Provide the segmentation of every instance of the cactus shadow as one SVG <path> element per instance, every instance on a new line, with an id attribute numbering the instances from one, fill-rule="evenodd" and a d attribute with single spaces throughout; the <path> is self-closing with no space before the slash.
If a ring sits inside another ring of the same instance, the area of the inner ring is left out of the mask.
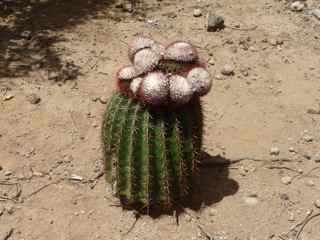
<path id="1" fill-rule="evenodd" d="M 196 187 L 190 201 L 185 204 L 185 206 L 197 211 L 206 207 L 217 203 L 223 200 L 227 196 L 233 195 L 237 193 L 239 188 L 239 183 L 229 177 L 229 170 L 230 160 L 220 155 L 213 156 L 205 152 L 202 152 L 201 162 L 200 167 L 200 174 L 198 178 L 196 183 Z"/>

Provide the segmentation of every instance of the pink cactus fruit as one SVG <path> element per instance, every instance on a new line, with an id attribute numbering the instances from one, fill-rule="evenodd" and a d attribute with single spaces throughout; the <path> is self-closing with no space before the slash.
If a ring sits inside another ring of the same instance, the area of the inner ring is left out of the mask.
<path id="1" fill-rule="evenodd" d="M 134 66 L 138 75 L 146 73 L 151 71 L 156 67 L 160 60 L 161 56 L 160 54 L 150 49 L 146 48 L 139 51 L 135 54 L 133 62 L 134 62 Z"/>
<path id="2" fill-rule="evenodd" d="M 134 59 L 134 55 L 139 51 L 146 48 L 151 48 L 155 43 L 156 42 L 152 39 L 145 37 L 139 36 L 141 37 L 134 38 L 129 44 L 129 49 L 128 47 L 129 54 L 129 59 L 132 61 Z"/>
<path id="3" fill-rule="evenodd" d="M 118 79 L 123 80 L 130 80 L 136 77 L 137 76 L 136 69 L 135 70 L 134 66 L 130 65 L 128 66 L 126 66 L 120 69 L 117 75 Z"/>
<path id="4" fill-rule="evenodd" d="M 170 85 L 170 99 L 175 103 L 180 104 L 184 104 L 188 102 L 192 97 L 193 96 L 192 87 L 191 83 L 185 78 L 181 76 L 177 75 L 173 75 L 169 77 Z"/>
<path id="5" fill-rule="evenodd" d="M 157 71 L 158 72 L 152 72 L 148 74 L 147 75 L 143 80 L 141 83 L 139 94 L 140 98 L 141 101 L 148 104 L 155 105 L 162 105 L 167 102 L 168 98 L 169 88 L 169 81 L 167 77 L 161 72 Z"/>
<path id="6" fill-rule="evenodd" d="M 136 78 L 135 78 L 131 81 L 130 85 L 130 89 L 132 93 L 135 97 L 137 97 L 139 88 L 140 88 L 141 83 L 143 79 L 144 78 L 138 77 Z"/>
<path id="7" fill-rule="evenodd" d="M 186 42 L 180 41 L 178 41 L 171 44 L 167 47 L 164 55 L 164 59 L 169 60 L 179 61 L 184 62 L 190 62 L 195 61 L 198 59 L 198 55 L 196 49 L 190 44 Z"/>
<path id="8" fill-rule="evenodd" d="M 191 69 L 187 76 L 187 80 L 191 83 L 192 87 L 192 91 L 195 93 L 197 93 L 201 96 L 202 96 L 208 93 L 210 90 L 212 86 L 212 80 L 207 70 L 201 67 L 196 67 L 192 69 Z"/>

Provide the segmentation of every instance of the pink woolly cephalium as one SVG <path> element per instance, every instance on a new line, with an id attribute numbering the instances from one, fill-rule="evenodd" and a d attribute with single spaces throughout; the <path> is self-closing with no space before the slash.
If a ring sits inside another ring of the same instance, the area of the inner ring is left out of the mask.
<path id="1" fill-rule="evenodd" d="M 142 37 L 138 37 L 129 44 L 129 58 L 133 65 L 122 68 L 118 73 L 118 86 L 121 92 L 142 102 L 149 105 L 155 105 L 159 106 L 168 104 L 181 105 L 188 102 L 195 96 L 202 96 L 208 93 L 212 86 L 212 80 L 209 73 L 206 69 L 205 65 L 199 60 L 198 54 L 194 46 L 189 43 L 182 41 L 177 41 L 170 44 L 165 47 L 150 38 Z"/>

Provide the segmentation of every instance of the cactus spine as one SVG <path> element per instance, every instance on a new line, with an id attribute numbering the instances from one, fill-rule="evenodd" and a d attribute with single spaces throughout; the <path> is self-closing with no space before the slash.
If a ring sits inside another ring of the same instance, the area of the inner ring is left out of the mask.
<path id="1" fill-rule="evenodd" d="M 119 93 L 115 93 L 109 102 L 104 120 L 102 137 L 103 135 L 104 151 L 106 159 L 105 166 L 107 180 L 116 187 L 116 194 L 124 205 L 137 205 L 144 207 L 155 205 L 168 208 L 178 201 L 188 196 L 192 191 L 194 177 L 197 175 L 197 167 L 202 140 L 202 115 L 200 102 L 199 98 L 192 99 L 188 104 L 168 110 L 166 109 L 153 109 L 143 105 L 139 102 Z"/>

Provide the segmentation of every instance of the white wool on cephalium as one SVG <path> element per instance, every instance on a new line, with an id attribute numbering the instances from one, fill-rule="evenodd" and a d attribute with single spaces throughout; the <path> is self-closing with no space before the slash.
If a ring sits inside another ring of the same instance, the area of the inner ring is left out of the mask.
<path id="1" fill-rule="evenodd" d="M 130 80 L 136 77 L 137 76 L 136 69 L 135 70 L 134 66 L 130 65 L 131 66 L 126 66 L 120 69 L 120 71 L 118 73 L 118 78 L 122 80 Z"/>
<path id="2" fill-rule="evenodd" d="M 162 73 L 157 71 L 158 72 L 152 72 L 147 75 L 143 80 L 141 84 L 139 95 L 141 100 L 152 105 L 161 105 L 167 102 L 168 98 L 169 88 L 169 81 L 167 77 Z"/>
<path id="3" fill-rule="evenodd" d="M 192 91 L 199 94 L 201 96 L 202 96 L 208 93 L 210 90 L 212 86 L 212 80 L 207 70 L 201 67 L 198 67 L 191 69 L 187 76 L 187 80 L 189 81 L 192 86 Z"/>
<path id="4" fill-rule="evenodd" d="M 134 57 L 134 66 L 138 75 L 145 73 L 152 71 L 155 67 L 156 67 L 160 60 L 161 56 L 160 54 L 152 50 L 147 48 L 148 49 L 143 49 L 137 52 Z"/>
<path id="5" fill-rule="evenodd" d="M 198 59 L 198 55 L 196 49 L 190 44 L 186 42 L 179 41 L 171 44 L 167 47 L 165 52 L 164 55 L 164 59 L 169 60 L 179 61 L 184 62 L 189 62 L 194 61 Z"/>
<path id="6" fill-rule="evenodd" d="M 173 75 L 169 77 L 170 85 L 170 99 L 175 103 L 182 104 L 186 103 L 191 99 L 193 94 L 192 87 L 189 81 L 185 78 L 181 76 L 177 75 Z"/>
<path id="7" fill-rule="evenodd" d="M 150 48 L 155 44 L 156 44 L 154 40 L 149 38 L 143 37 L 139 36 L 141 37 L 134 38 L 129 44 L 128 52 L 129 50 L 129 56 L 130 60 L 133 60 L 135 54 L 139 51 L 145 48 Z"/>
<path id="8" fill-rule="evenodd" d="M 134 78 L 131 82 L 130 85 L 130 89 L 135 97 L 137 96 L 139 88 L 140 88 L 141 83 L 143 79 L 144 78 L 139 77 L 138 78 Z"/>

